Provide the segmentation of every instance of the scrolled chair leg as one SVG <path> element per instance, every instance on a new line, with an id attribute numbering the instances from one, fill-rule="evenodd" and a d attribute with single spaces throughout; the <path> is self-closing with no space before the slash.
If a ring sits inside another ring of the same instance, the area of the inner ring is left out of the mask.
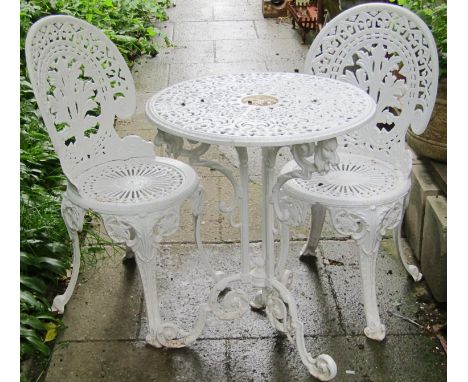
<path id="1" fill-rule="evenodd" d="M 63 315 L 65 306 L 71 298 L 77 282 L 80 268 L 80 246 L 78 233 L 82 230 L 83 227 L 84 217 L 86 210 L 71 202 L 65 194 L 62 200 L 61 211 L 62 217 L 65 223 L 67 230 L 72 241 L 73 251 L 73 269 L 69 283 L 64 293 L 55 297 L 53 301 L 51 310 Z"/>
<path id="2" fill-rule="evenodd" d="M 159 307 L 159 303 L 157 283 L 156 273 L 157 271 L 157 259 L 156 250 L 150 251 L 147 243 L 141 245 L 148 247 L 141 250 L 139 254 L 136 257 L 136 261 L 140 275 L 144 292 L 144 296 L 148 319 L 149 331 L 145 339 L 148 344 L 159 348 L 164 345 L 158 340 L 158 333 L 162 327 L 162 322 Z"/>
<path id="3" fill-rule="evenodd" d="M 300 259 L 302 260 L 309 256 L 316 257 L 316 251 L 321 235 L 326 213 L 326 209 L 324 206 L 317 203 L 311 207 L 311 226 L 307 243 L 303 247 L 300 254 Z"/>
<path id="4" fill-rule="evenodd" d="M 360 268 L 361 274 L 363 297 L 367 325 L 364 332 L 367 337 L 374 340 L 381 341 L 385 338 L 386 332 L 385 326 L 381 323 L 379 313 L 376 294 L 375 279 L 375 273 L 376 261 L 378 253 L 378 247 L 370 252 L 360 246 L 359 251 Z"/>
<path id="5" fill-rule="evenodd" d="M 376 290 L 376 277 L 375 279 L 377 257 L 381 239 L 385 231 L 386 225 L 382 218 L 382 214 L 374 209 L 369 209 L 363 215 L 364 219 L 358 221 L 359 230 L 353 236 L 359 247 L 359 257 L 364 307 L 367 325 L 364 331 L 365 335 L 369 338 L 377 341 L 381 341 L 385 338 L 386 332 L 385 326 L 381 323 L 377 301 Z"/>
<path id="6" fill-rule="evenodd" d="M 157 281 L 157 264 L 158 260 L 159 244 L 163 236 L 167 235 L 173 232 L 178 228 L 179 222 L 179 207 L 172 208 L 157 214 L 152 214 L 144 216 L 126 216 L 102 215 L 105 227 L 110 237 L 117 242 L 124 242 L 134 252 L 136 262 L 140 275 L 143 288 L 148 319 L 149 329 L 146 339 L 147 343 L 156 347 L 169 346 L 166 338 L 170 336 L 169 332 L 174 333 L 175 325 L 168 325 L 163 323 L 160 315 Z"/>
<path id="7" fill-rule="evenodd" d="M 378 206 L 347 208 L 330 208 L 330 216 L 335 229 L 342 234 L 349 235 L 356 241 L 359 247 L 359 254 L 363 299 L 367 325 L 364 332 L 367 337 L 374 340 L 381 341 L 385 338 L 386 333 L 385 326 L 381 323 L 379 313 L 376 294 L 375 276 L 376 272 L 376 263 L 380 242 L 386 230 L 390 228 L 394 228 L 400 223 L 403 209 L 403 201 L 396 201 L 389 204 Z"/>
<path id="8" fill-rule="evenodd" d="M 393 230 L 393 237 L 396 249 L 403 264 L 405 268 L 409 275 L 413 278 L 416 283 L 421 280 L 423 276 L 418 267 L 414 265 L 408 263 L 405 257 L 402 245 L 401 238 L 401 230 L 402 220 Z"/>

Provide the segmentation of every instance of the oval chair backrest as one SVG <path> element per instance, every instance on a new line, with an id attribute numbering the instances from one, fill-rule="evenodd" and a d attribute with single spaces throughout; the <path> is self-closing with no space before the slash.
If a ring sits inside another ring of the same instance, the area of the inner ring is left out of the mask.
<path id="1" fill-rule="evenodd" d="M 28 70 L 33 89 L 43 118 L 65 174 L 71 181 L 84 171 L 95 165 L 111 160 L 129 158 L 129 153 L 114 129 L 115 117 L 128 118 L 134 113 L 136 106 L 135 88 L 131 74 L 122 56 L 113 43 L 97 28 L 73 16 L 58 15 L 43 18 L 36 22 L 29 30 L 26 41 L 26 57 Z"/>
<path id="2" fill-rule="evenodd" d="M 405 148 L 405 133 L 410 126 L 416 134 L 422 133 L 426 128 L 434 106 L 438 82 L 438 57 L 434 39 L 428 27 L 417 15 L 400 6 L 379 3 L 356 6 L 341 13 L 324 26 L 313 42 L 306 58 L 304 72 L 336 79 L 356 85 L 370 94 L 377 103 L 377 112 L 373 121 L 363 128 L 339 138 L 340 150 L 370 156 L 390 162 L 406 172 L 411 164 L 410 156 Z"/>

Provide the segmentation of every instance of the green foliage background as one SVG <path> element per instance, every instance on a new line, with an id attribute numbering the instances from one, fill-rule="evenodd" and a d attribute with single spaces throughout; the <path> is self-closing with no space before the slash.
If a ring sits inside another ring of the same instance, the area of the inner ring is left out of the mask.
<path id="1" fill-rule="evenodd" d="M 439 73 L 440 77 L 447 77 L 447 2 L 444 0 L 390 0 L 407 8 L 417 14 L 428 26 L 431 30 L 435 40 L 438 49 L 439 59 Z"/>
<path id="2" fill-rule="evenodd" d="M 165 10 L 172 2 L 168 0 L 21 0 L 20 7 L 20 157 L 21 164 L 20 179 L 20 222 L 21 226 L 20 241 L 20 287 L 21 291 L 20 302 L 21 317 L 20 328 L 22 361 L 33 358 L 39 371 L 44 369 L 48 358 L 56 329 L 60 326 L 61 322 L 50 310 L 52 298 L 63 285 L 70 263 L 72 251 L 70 240 L 60 214 L 61 193 L 65 190 L 66 181 L 42 120 L 28 78 L 24 52 L 25 39 L 30 26 L 39 19 L 50 14 L 69 14 L 85 20 L 100 28 L 117 46 L 130 67 L 138 56 L 147 54 L 154 56 L 158 52 L 152 41 L 160 32 L 154 26 L 155 22 L 168 19 Z M 89 217 L 82 236 L 98 237 L 91 226 Z M 98 241 L 96 246 L 88 246 L 88 252 L 99 251 L 103 243 Z M 22 374 L 22 380 L 28 378 Z"/>

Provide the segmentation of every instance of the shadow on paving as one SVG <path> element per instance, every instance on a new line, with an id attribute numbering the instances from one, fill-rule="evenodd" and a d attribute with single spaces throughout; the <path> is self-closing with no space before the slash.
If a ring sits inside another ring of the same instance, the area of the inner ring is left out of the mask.
<path id="1" fill-rule="evenodd" d="M 145 345 L 144 338 L 147 331 L 146 313 L 142 308 L 142 293 L 135 268 L 121 265 L 119 256 L 103 258 L 97 266 L 86 271 L 78 288 L 67 309 L 65 320 L 68 327 L 60 337 L 51 361 L 46 381 L 313 381 L 302 363 L 299 354 L 286 337 L 274 330 L 264 314 L 248 310 L 241 320 L 231 321 L 210 320 L 200 339 L 185 349 L 158 349 Z M 300 320 L 304 322 L 307 349 L 315 357 L 323 353 L 331 354 L 338 366 L 336 381 L 444 381 L 446 377 L 446 358 L 437 339 L 418 327 L 382 312 L 382 317 L 387 327 L 387 338 L 381 344 L 367 339 L 362 333 L 365 323 L 363 309 L 360 303 L 360 285 L 352 281 L 360 278 L 352 241 L 322 241 L 318 259 L 304 263 L 291 255 L 287 265 L 295 274 L 291 289 L 299 304 L 298 311 Z M 174 322 L 187 331 L 195 320 L 199 303 L 206 301 L 211 281 L 201 266 L 194 245 L 163 245 L 160 257 L 158 279 L 163 317 Z M 378 268 L 379 302 L 382 309 L 400 307 L 400 314 L 412 317 L 411 312 L 422 310 L 418 295 L 423 286 L 417 286 L 405 275 L 405 271 L 395 254 L 381 250 L 379 257 Z M 239 266 L 239 245 L 207 245 L 213 267 L 228 272 L 234 272 Z M 303 243 L 297 242 L 291 245 L 290 254 L 298 253 Z M 260 244 L 250 246 L 253 257 L 261 253 Z M 253 298 L 253 290 L 244 287 Z"/>

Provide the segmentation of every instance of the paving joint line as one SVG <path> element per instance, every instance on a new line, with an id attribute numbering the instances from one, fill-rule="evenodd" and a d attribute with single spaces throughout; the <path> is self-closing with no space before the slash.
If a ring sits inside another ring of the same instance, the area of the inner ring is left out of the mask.
<path id="1" fill-rule="evenodd" d="M 326 266 L 323 261 L 323 259 L 322 250 L 320 246 L 320 257 L 324 270 L 326 276 L 330 287 L 332 297 L 335 304 L 338 317 L 338 322 L 340 327 L 342 331 L 346 334 L 346 327 L 344 323 L 344 320 L 343 313 L 338 301 L 338 296 L 336 291 L 334 285 L 331 275 L 331 274 Z"/>
<path id="2" fill-rule="evenodd" d="M 283 338 L 287 341 L 287 336 L 278 331 L 276 335 L 268 336 L 222 337 L 204 338 L 199 338 L 191 344 L 202 341 L 229 341 L 233 340 L 237 341 L 242 340 L 263 340 Z M 71 339 L 57 342 L 57 345 L 72 343 L 93 343 L 116 342 L 132 342 L 147 343 L 143 338 L 116 338 L 114 339 Z M 362 333 L 351 333 L 349 334 L 305 334 L 303 338 L 312 339 L 341 338 L 353 337 L 354 338 L 360 337 L 367 340 L 367 337 Z M 428 336 L 424 333 L 387 333 L 385 338 L 392 337 L 409 337 L 414 336 L 423 337 Z M 378 343 L 380 342 L 369 340 L 372 343 Z M 161 349 L 169 349 L 164 347 Z"/>
<path id="3" fill-rule="evenodd" d="M 224 340 L 225 344 L 225 351 L 226 363 L 225 367 L 226 377 L 228 381 L 231 381 L 232 380 L 231 371 L 231 346 L 230 341 L 226 340 Z"/>
<path id="4" fill-rule="evenodd" d="M 136 336 L 138 338 L 141 331 L 142 325 L 143 316 L 144 306 L 144 295 L 142 292 L 142 294 L 140 297 L 140 304 L 138 313 L 137 317 L 138 323 L 135 334 L 135 338 Z"/>
<path id="5" fill-rule="evenodd" d="M 203 241 L 203 244 L 208 245 L 217 245 L 236 244 L 240 244 L 240 240 L 231 240 L 209 241 Z M 175 245 L 188 244 L 186 245 L 192 244 L 196 244 L 192 241 L 174 241 L 172 242 L 162 242 L 161 245 Z M 331 241 L 350 241 L 353 239 L 343 238 L 325 238 L 322 240 Z M 296 239 L 292 239 L 289 241 L 295 243 L 304 242 L 308 240 L 306 239 L 298 238 Z M 256 239 L 251 241 L 250 239 L 249 244 L 255 244 L 262 243 L 262 239 Z M 280 239 L 276 239 L 274 243 L 280 243 Z"/>

